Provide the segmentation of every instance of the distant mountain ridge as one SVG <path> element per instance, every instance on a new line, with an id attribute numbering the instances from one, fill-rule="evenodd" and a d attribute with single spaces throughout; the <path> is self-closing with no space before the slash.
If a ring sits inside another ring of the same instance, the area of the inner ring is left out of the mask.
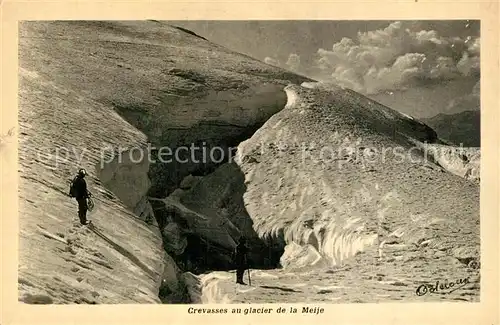
<path id="1" fill-rule="evenodd" d="M 481 143 L 480 116 L 480 111 L 476 110 L 472 110 L 468 111 L 452 114 L 445 114 L 441 113 L 431 118 L 420 119 L 431 127 L 437 132 L 439 137 L 444 140 L 450 142 L 455 145 L 459 145 L 461 144 L 465 147 L 480 147 Z"/>

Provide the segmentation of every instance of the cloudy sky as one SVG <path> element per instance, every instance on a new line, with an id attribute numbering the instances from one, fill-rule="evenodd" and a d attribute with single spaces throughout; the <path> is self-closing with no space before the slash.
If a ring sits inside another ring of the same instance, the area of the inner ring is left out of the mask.
<path id="1" fill-rule="evenodd" d="M 170 23 L 187 28 L 221 45 L 264 61 L 327 83 L 334 83 L 350 88 L 393 108 L 418 117 L 430 117 L 440 113 L 456 113 L 461 111 L 479 109 L 479 76 L 480 38 L 479 21 L 455 21 L 187 21 Z"/>

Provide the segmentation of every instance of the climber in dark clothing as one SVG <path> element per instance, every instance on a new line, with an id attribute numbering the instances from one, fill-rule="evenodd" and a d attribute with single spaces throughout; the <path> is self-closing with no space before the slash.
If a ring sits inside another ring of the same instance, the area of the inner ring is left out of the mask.
<path id="1" fill-rule="evenodd" d="M 246 238 L 242 237 L 234 252 L 234 260 L 236 267 L 237 272 L 236 273 L 236 283 L 241 284 L 245 284 L 243 281 L 243 276 L 245 271 L 248 267 L 247 254 L 249 250 L 249 249 L 246 245 Z"/>
<path id="2" fill-rule="evenodd" d="M 78 214 L 80 221 L 81 225 L 87 225 L 88 223 L 86 219 L 86 214 L 88 209 L 87 200 L 88 196 L 89 198 L 89 193 L 87 189 L 87 185 L 85 180 L 86 172 L 84 169 L 80 169 L 77 176 L 73 180 L 70 190 L 70 196 L 75 198 L 78 203 Z"/>

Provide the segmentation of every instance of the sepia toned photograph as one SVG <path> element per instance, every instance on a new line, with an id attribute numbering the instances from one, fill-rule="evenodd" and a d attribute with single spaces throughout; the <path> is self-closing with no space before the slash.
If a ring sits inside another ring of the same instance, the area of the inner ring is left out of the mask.
<path id="1" fill-rule="evenodd" d="M 480 227 L 481 103 L 480 99 L 481 21 L 471 20 L 77 20 L 20 21 L 18 25 L 18 109 L 19 227 L 18 302 L 27 304 L 192 304 L 185 314 L 232 314 L 230 307 L 204 308 L 200 304 L 240 304 L 291 303 L 324 304 L 481 302 L 481 240 Z M 268 309 L 249 305 L 235 312 L 244 314 L 266 314 Z M 300 307 L 298 314 L 321 314 L 325 307 Z"/>

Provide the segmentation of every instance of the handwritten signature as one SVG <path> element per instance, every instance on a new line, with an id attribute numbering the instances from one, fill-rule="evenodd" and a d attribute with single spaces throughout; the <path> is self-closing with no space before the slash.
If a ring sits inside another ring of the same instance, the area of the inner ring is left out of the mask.
<path id="1" fill-rule="evenodd" d="M 470 279 L 468 276 L 467 278 L 463 278 L 452 281 L 448 281 L 446 278 L 443 283 L 438 280 L 435 284 L 423 284 L 419 286 L 416 290 L 416 296 L 423 296 L 427 294 L 441 293 L 445 293 L 449 294 L 465 286 L 470 283 Z"/>

